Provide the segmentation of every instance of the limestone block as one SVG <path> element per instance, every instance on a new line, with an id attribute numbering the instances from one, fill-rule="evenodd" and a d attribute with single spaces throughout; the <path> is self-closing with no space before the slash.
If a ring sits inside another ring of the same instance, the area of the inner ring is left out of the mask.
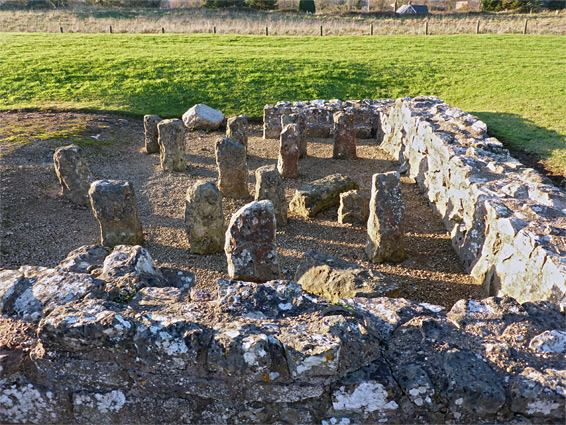
<path id="1" fill-rule="evenodd" d="M 248 172 L 246 158 L 246 148 L 242 144 L 227 138 L 223 138 L 216 141 L 215 148 L 216 162 L 218 169 L 218 187 L 223 196 L 238 199 L 246 199 L 249 197 L 248 186 Z"/>
<path id="2" fill-rule="evenodd" d="M 125 244 L 130 245 L 137 245 L 143 243 L 143 230 L 137 215 L 137 210 L 135 199 L 134 187 L 130 182 L 122 180 L 99 180 L 92 183 L 89 190 L 89 195 L 93 212 L 99 223 L 101 234 L 101 245 L 106 246 L 111 248 L 117 245 Z"/>
<path id="3" fill-rule="evenodd" d="M 390 172 L 381 174 L 374 174 L 372 181 L 372 193 L 370 203 L 370 213 L 367 227 L 368 237 L 365 252 L 369 259 L 374 263 L 389 262 L 397 263 L 403 261 L 406 257 L 404 245 L 404 228 L 403 221 L 405 208 L 400 189 L 400 177 L 398 172 Z"/>
<path id="4" fill-rule="evenodd" d="M 267 165 L 256 169 L 255 174 L 256 179 L 255 196 L 254 201 L 268 200 L 272 202 L 276 218 L 277 227 L 284 227 L 287 223 L 288 204 L 285 195 L 285 188 L 280 173 L 274 165 Z"/>
<path id="5" fill-rule="evenodd" d="M 280 272 L 276 249 L 276 222 L 273 205 L 269 200 L 251 202 L 240 209 L 232 217 L 226 235 L 225 251 L 228 263 L 228 273 L 231 279 L 235 279 L 256 282 L 264 282 L 279 278 Z"/>
<path id="6" fill-rule="evenodd" d="M 61 194 L 74 203 L 78 205 L 85 206 L 89 206 L 88 193 L 91 177 L 90 171 L 82 149 L 74 144 L 56 149 L 53 157 L 55 170 L 61 186 Z"/>
<path id="7" fill-rule="evenodd" d="M 307 147 L 306 128 L 306 124 L 305 117 L 303 113 L 293 113 L 286 115 L 281 115 L 281 128 L 285 128 L 289 124 L 297 124 L 297 128 L 299 139 L 298 145 L 299 149 L 299 159 L 307 156 Z"/>
<path id="8" fill-rule="evenodd" d="M 333 133 L 333 139 L 334 143 L 333 150 L 333 158 L 338 159 L 357 159 L 356 150 L 356 137 L 354 125 L 354 116 L 352 113 L 340 112 L 336 112 L 333 117 L 334 122 Z"/>
<path id="9" fill-rule="evenodd" d="M 144 115 L 145 145 L 145 152 L 148 154 L 159 153 L 160 149 L 158 138 L 159 135 L 157 126 L 163 119 L 156 115 Z"/>
<path id="10" fill-rule="evenodd" d="M 96 245 L 86 245 L 78 248 L 69 253 L 65 259 L 60 262 L 57 266 L 58 269 L 65 271 L 79 273 L 88 273 L 93 268 L 102 266 L 104 260 L 110 251 L 107 247 Z"/>
<path id="11" fill-rule="evenodd" d="M 349 223 L 362 226 L 367 224 L 368 215 L 369 201 L 366 196 L 361 195 L 356 189 L 351 191 L 340 193 L 340 205 L 338 211 L 338 222 L 342 224 Z"/>
<path id="12" fill-rule="evenodd" d="M 222 195 L 214 183 L 200 180 L 187 190 L 185 208 L 185 227 L 190 246 L 191 252 L 197 254 L 210 254 L 223 251 L 225 239 L 225 226 L 222 203 Z"/>
<path id="13" fill-rule="evenodd" d="M 170 119 L 159 122 L 157 126 L 158 130 L 158 140 L 160 148 L 160 159 L 161 165 L 164 171 L 184 171 L 187 167 L 186 160 L 185 130 L 182 121 L 177 119 Z"/>
<path id="14" fill-rule="evenodd" d="M 282 177 L 287 178 L 298 178 L 299 141 L 298 124 L 288 124 L 281 133 L 280 138 L 280 149 L 277 168 Z"/>
<path id="15" fill-rule="evenodd" d="M 242 144 L 247 148 L 248 144 L 248 136 L 247 132 L 248 126 L 248 122 L 247 115 L 239 115 L 241 116 L 232 117 L 228 118 L 227 122 L 226 137 L 236 141 Z"/>
<path id="16" fill-rule="evenodd" d="M 182 119 L 186 127 L 190 130 L 215 130 L 219 128 L 223 121 L 224 117 L 221 111 L 212 108 L 204 104 L 197 104 L 190 108 L 182 117 Z"/>
<path id="17" fill-rule="evenodd" d="M 291 211 L 296 213 L 304 217 L 313 217 L 319 212 L 339 204 L 340 197 L 340 193 L 346 192 L 350 190 L 356 190 L 359 188 L 358 184 L 348 177 L 338 174 L 334 174 L 307 184 L 296 190 L 295 194 L 289 206 Z"/>
<path id="18" fill-rule="evenodd" d="M 396 297 L 399 293 L 399 287 L 381 274 L 346 261 L 310 249 L 304 255 L 295 275 L 295 281 L 301 285 L 303 290 L 316 295 L 323 296 L 335 304 L 340 299 L 358 297 L 373 298 L 383 296 Z"/>

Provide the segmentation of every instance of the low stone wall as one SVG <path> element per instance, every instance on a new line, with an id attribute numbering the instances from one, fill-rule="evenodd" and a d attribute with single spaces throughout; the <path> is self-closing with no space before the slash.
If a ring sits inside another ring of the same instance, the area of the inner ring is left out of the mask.
<path id="1" fill-rule="evenodd" d="M 398 99 L 381 118 L 384 137 L 381 147 L 395 157 L 416 181 L 442 219 L 451 236 L 453 244 L 469 273 L 482 283 L 489 295 L 509 295 L 522 302 L 533 300 L 546 300 L 566 304 L 566 194 L 534 170 L 526 167 L 510 155 L 498 140 L 487 135 L 487 126 L 475 117 L 443 102 L 434 96 Z"/>

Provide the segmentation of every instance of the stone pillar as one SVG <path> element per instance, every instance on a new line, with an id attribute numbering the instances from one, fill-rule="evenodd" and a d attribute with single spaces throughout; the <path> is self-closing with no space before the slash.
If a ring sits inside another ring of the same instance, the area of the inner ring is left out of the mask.
<path id="1" fill-rule="evenodd" d="M 160 152 L 160 149 L 158 139 L 158 130 L 157 126 L 162 120 L 159 116 L 155 115 L 145 115 L 144 118 L 145 142 L 145 150 L 147 154 L 158 153 Z"/>
<path id="2" fill-rule="evenodd" d="M 55 152 L 53 158 L 55 170 L 61 186 L 61 194 L 74 203 L 83 206 L 89 206 L 88 192 L 89 188 L 89 181 L 91 178 L 90 171 L 82 149 L 75 145 L 69 145 L 67 146 L 58 148 Z"/>
<path id="3" fill-rule="evenodd" d="M 357 225 L 366 225 L 368 217 L 368 199 L 356 190 L 352 190 L 340 194 L 340 205 L 338 211 L 338 222 L 342 224 L 349 223 Z"/>
<path id="4" fill-rule="evenodd" d="M 230 279 L 257 282 L 264 282 L 280 278 L 280 273 L 276 249 L 276 220 L 272 203 L 267 200 L 252 202 L 244 206 L 233 215 L 226 233 L 225 251 L 228 264 L 228 272 Z"/>
<path id="5" fill-rule="evenodd" d="M 188 189 L 186 194 L 185 215 L 185 224 L 187 236 L 189 240 L 191 253 L 200 254 L 209 254 L 223 251 L 225 240 L 225 224 L 222 206 L 222 195 L 214 183 L 200 180 Z"/>
<path id="6" fill-rule="evenodd" d="M 342 112 L 338 112 L 333 115 L 334 122 L 333 137 L 334 143 L 333 154 L 333 158 L 338 159 L 356 159 L 356 139 L 354 121 L 354 116 L 352 113 Z"/>
<path id="7" fill-rule="evenodd" d="M 289 124 L 282 130 L 280 137 L 280 151 L 278 159 L 278 170 L 282 177 L 289 178 L 298 178 L 298 168 L 299 150 L 298 143 L 299 141 L 298 128 L 297 124 Z"/>
<path id="8" fill-rule="evenodd" d="M 186 155 L 186 149 L 184 137 L 185 135 L 185 127 L 182 121 L 178 119 L 170 119 L 161 121 L 157 126 L 158 130 L 158 140 L 160 148 L 160 159 L 161 165 L 164 171 L 184 171 L 187 167 L 185 155 Z"/>
<path id="9" fill-rule="evenodd" d="M 215 147 L 216 157 L 216 161 L 218 169 L 218 187 L 223 196 L 238 199 L 245 199 L 249 197 L 248 184 L 248 172 L 246 160 L 246 153 L 247 149 L 242 144 L 227 138 L 222 138 L 217 141 Z"/>
<path id="10" fill-rule="evenodd" d="M 242 144 L 247 148 L 248 144 L 248 137 L 247 132 L 248 124 L 247 115 L 240 115 L 240 116 L 228 118 L 227 122 L 226 137 L 236 141 Z"/>
<path id="11" fill-rule="evenodd" d="M 373 175 L 372 186 L 372 193 L 370 203 L 370 213 L 367 225 L 368 238 L 365 251 L 369 259 L 375 263 L 390 262 L 397 263 L 403 261 L 406 257 L 404 245 L 404 228 L 403 221 L 405 209 L 400 187 L 400 176 L 398 172 L 394 171 L 386 173 Z"/>
<path id="12" fill-rule="evenodd" d="M 296 113 L 292 114 L 286 114 L 281 116 L 281 125 L 283 129 L 289 124 L 297 124 L 297 126 L 299 137 L 298 148 L 299 146 L 299 158 L 303 158 L 307 156 L 307 151 L 306 128 L 306 119 L 304 113 Z"/>
<path id="13" fill-rule="evenodd" d="M 123 180 L 99 180 L 92 183 L 88 192 L 90 199 L 93 212 L 99 222 L 101 233 L 101 245 L 109 247 L 113 247 L 117 245 L 141 245 L 143 241 L 143 232 L 141 224 L 138 219 L 135 198 L 134 187 L 130 182 Z"/>
<path id="14" fill-rule="evenodd" d="M 266 165 L 255 170 L 256 181 L 255 196 L 255 201 L 268 200 L 272 202 L 278 228 L 287 225 L 287 220 L 288 206 L 285 195 L 285 190 L 280 173 L 274 165 Z"/>

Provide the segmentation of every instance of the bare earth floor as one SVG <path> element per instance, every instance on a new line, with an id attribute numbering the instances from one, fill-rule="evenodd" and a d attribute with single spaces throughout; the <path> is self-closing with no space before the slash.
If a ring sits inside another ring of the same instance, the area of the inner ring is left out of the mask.
<path id="1" fill-rule="evenodd" d="M 127 179 L 134 184 L 140 221 L 144 227 L 145 239 L 144 245 L 159 266 L 168 266 L 195 272 L 200 288 L 213 289 L 218 278 L 227 277 L 224 253 L 204 256 L 191 254 L 184 228 L 185 190 L 199 179 L 215 180 L 217 176 L 213 144 L 224 132 L 186 132 L 188 168 L 186 172 L 164 173 L 160 168 L 158 155 L 148 155 L 143 152 L 143 123 L 141 119 L 96 114 L 41 112 L 0 113 L 1 194 L 0 267 L 15 269 L 25 264 L 53 267 L 72 250 L 82 245 L 99 243 L 99 227 L 90 209 L 77 207 L 59 196 L 59 186 L 52 162 L 53 153 L 58 146 L 70 144 L 74 137 L 62 136 L 68 128 L 80 128 L 80 139 L 95 179 Z M 439 217 L 435 215 L 415 184 L 408 177 L 402 177 L 402 190 L 406 208 L 405 218 L 407 259 L 399 265 L 374 265 L 366 260 L 363 249 L 366 241 L 366 228 L 338 224 L 336 209 L 326 210 L 310 220 L 291 214 L 288 226 L 277 231 L 278 251 L 284 279 L 292 279 L 303 254 L 307 249 L 314 249 L 378 271 L 393 278 L 401 287 L 400 297 L 451 307 L 460 298 L 482 298 L 481 288 L 465 273 Z M 361 191 L 369 197 L 372 174 L 397 169 L 396 163 L 382 151 L 374 140 L 358 140 L 358 160 L 332 160 L 332 141 L 328 139 L 309 140 L 308 157 L 300 161 L 298 180 L 285 180 L 287 200 L 291 200 L 295 189 L 304 184 L 334 173 L 346 174 L 359 183 Z M 262 140 L 260 124 L 251 125 L 248 151 L 249 191 L 254 194 L 256 167 L 277 162 L 278 140 Z M 224 212 L 227 223 L 235 211 L 253 199 L 239 201 L 224 199 Z M 23 133 L 23 141 L 6 135 L 22 134 L 21 128 L 30 130 Z M 59 138 L 46 138 L 44 134 L 53 134 Z"/>

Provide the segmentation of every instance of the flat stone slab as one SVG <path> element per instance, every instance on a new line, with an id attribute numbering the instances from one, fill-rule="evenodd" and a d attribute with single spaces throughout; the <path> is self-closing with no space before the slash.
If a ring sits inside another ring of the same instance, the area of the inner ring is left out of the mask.
<path id="1" fill-rule="evenodd" d="M 338 174 L 334 174 L 307 184 L 296 190 L 295 194 L 290 204 L 290 211 L 294 212 L 304 217 L 313 217 L 321 211 L 338 205 L 340 200 L 340 193 L 359 189 L 359 185 L 349 177 Z"/>

